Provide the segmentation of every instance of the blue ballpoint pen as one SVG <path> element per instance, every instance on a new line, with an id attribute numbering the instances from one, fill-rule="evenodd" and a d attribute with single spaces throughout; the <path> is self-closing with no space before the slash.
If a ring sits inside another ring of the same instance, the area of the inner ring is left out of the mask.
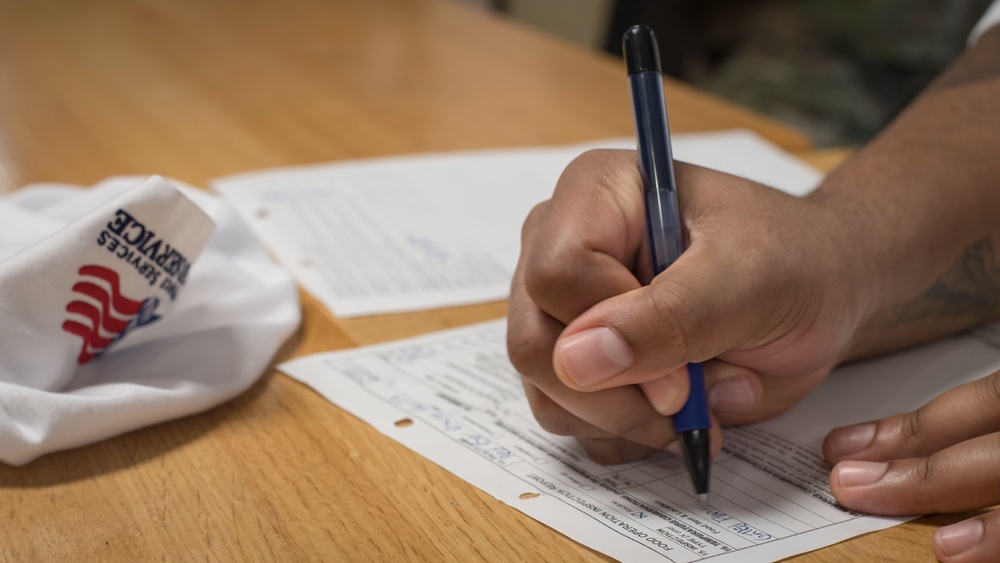
<path id="1" fill-rule="evenodd" d="M 678 203 L 657 44 L 653 31 L 643 26 L 633 26 L 623 36 L 623 50 L 628 72 L 634 112 L 638 151 L 638 161 L 645 199 L 646 224 L 652 255 L 654 276 L 666 270 L 687 248 Z M 685 404 L 673 417 L 674 428 L 680 439 L 686 461 L 695 489 L 703 505 L 707 503 L 710 466 L 709 417 L 702 365 L 698 363 L 689 363 L 688 368 L 690 383 L 690 393 Z"/>

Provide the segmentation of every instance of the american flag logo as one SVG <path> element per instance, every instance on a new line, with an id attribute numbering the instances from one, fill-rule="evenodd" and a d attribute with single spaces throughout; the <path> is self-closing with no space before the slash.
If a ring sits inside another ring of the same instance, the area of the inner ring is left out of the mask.
<path id="1" fill-rule="evenodd" d="M 82 279 L 73 285 L 72 290 L 78 297 L 66 306 L 66 311 L 74 315 L 62 324 L 63 330 L 82 338 L 82 345 L 77 364 L 84 364 L 103 352 L 109 345 L 123 337 L 131 329 L 157 320 L 155 309 L 159 301 L 155 298 L 139 301 L 128 298 L 121 293 L 119 276 L 115 271 L 105 267 L 94 265 L 85 265 L 78 270 Z"/>

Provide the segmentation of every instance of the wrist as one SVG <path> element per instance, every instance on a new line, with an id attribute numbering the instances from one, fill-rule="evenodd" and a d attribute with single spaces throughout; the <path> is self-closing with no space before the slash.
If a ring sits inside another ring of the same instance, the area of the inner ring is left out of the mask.
<path id="1" fill-rule="evenodd" d="M 830 304 L 828 316 L 829 322 L 839 324 L 841 333 L 845 333 L 838 356 L 840 362 L 865 355 L 864 344 L 872 341 L 874 328 L 884 306 L 887 289 L 893 285 L 891 270 L 884 267 L 889 245 L 884 223 L 878 220 L 878 212 L 858 198 L 847 188 L 853 184 L 849 175 L 841 173 L 827 178 L 822 185 L 807 198 L 817 210 L 817 228 L 824 238 L 823 245 L 827 253 L 822 257 L 824 286 L 823 296 Z"/>
<path id="2" fill-rule="evenodd" d="M 970 116 L 957 116 L 966 106 L 984 102 L 991 93 L 947 92 L 919 100 L 881 136 L 830 175 L 812 197 L 840 219 L 838 225 L 848 246 L 847 271 L 864 310 L 844 360 L 871 356 L 958 332 L 996 316 L 1000 303 L 1000 270 L 997 266 L 995 246 L 1000 242 L 1000 190 L 996 190 L 1000 167 L 977 130 L 967 125 L 976 121 Z"/>

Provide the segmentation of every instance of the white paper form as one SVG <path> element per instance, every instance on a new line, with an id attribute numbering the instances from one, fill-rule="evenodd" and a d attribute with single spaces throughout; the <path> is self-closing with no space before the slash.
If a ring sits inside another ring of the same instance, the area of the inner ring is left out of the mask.
<path id="1" fill-rule="evenodd" d="M 951 387 L 1000 370 L 1000 350 L 986 338 L 960 337 L 886 358 L 837 370 L 822 386 L 786 415 L 764 423 L 725 430 L 723 452 L 712 464 L 711 509 L 701 509 L 682 460 L 665 452 L 635 463 L 604 467 L 591 461 L 573 439 L 554 436 L 541 429 L 531 415 L 518 377 L 506 354 L 504 321 L 496 321 L 410 339 L 345 351 L 316 354 L 281 364 L 278 369 L 306 384 L 377 429 L 491 495 L 589 547 L 624 561 L 773 561 L 906 521 L 861 515 L 838 507 L 827 486 L 828 469 L 820 454 L 823 436 L 830 428 L 912 410 Z"/>
<path id="2" fill-rule="evenodd" d="M 564 167 L 587 147 L 634 147 L 634 140 L 619 139 L 562 147 L 495 150 L 382 158 L 255 172 L 215 180 L 212 187 L 230 200 L 266 247 L 287 266 L 299 283 L 339 317 L 349 317 L 506 299 L 519 251 L 520 228 L 531 207 L 549 197 Z M 749 131 L 675 135 L 674 157 L 750 178 L 795 194 L 805 194 L 819 182 L 820 174 Z"/>

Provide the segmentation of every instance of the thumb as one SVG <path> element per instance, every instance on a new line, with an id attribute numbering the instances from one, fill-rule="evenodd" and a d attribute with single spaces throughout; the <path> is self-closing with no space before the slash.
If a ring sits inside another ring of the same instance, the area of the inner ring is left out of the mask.
<path id="1" fill-rule="evenodd" d="M 641 287 L 599 302 L 569 324 L 556 342 L 553 358 L 554 368 L 561 380 L 571 388 L 589 391 L 656 380 L 690 362 L 705 361 L 733 348 L 744 345 L 766 331 L 768 319 L 773 317 L 777 304 L 763 292 L 755 292 L 737 279 L 754 279 L 754 276 L 733 276 L 732 264 L 720 272 L 725 261 L 714 255 L 710 248 L 693 246 L 666 271 L 657 276 L 649 286 Z"/>

